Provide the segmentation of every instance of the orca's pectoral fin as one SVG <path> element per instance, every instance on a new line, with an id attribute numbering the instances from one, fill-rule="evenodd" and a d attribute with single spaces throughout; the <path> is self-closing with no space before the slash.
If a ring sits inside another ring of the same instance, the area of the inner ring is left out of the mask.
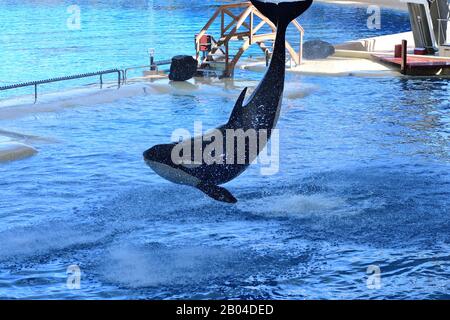
<path id="1" fill-rule="evenodd" d="M 196 187 L 210 197 L 218 201 L 229 203 L 236 203 L 237 199 L 226 189 L 222 187 L 216 185 L 208 184 L 200 184 Z"/>
<path id="2" fill-rule="evenodd" d="M 244 101 L 246 93 L 248 88 L 246 87 L 245 87 L 237 100 L 233 110 L 231 114 L 228 123 L 233 122 L 238 117 L 241 112 L 241 109 L 243 106 Z"/>

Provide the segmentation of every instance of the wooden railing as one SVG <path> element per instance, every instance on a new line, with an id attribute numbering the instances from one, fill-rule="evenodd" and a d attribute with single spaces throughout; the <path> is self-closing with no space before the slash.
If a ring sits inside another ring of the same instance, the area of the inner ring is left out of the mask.
<path id="1" fill-rule="evenodd" d="M 243 54 L 251 45 L 257 44 L 266 55 L 270 50 L 266 43 L 275 39 L 276 35 L 276 26 L 267 18 L 262 14 L 249 2 L 242 3 L 223 5 L 218 8 L 213 15 L 201 30 L 195 37 L 196 49 L 196 57 L 202 67 L 215 62 L 216 51 L 221 50 L 222 54 L 219 53 L 220 59 L 224 66 L 224 76 L 231 76 L 235 66 Z M 220 16 L 220 36 L 219 40 L 213 42 L 211 50 L 205 58 L 201 58 L 200 43 L 202 36 L 206 35 L 208 31 L 213 24 Z M 304 30 L 298 22 L 294 19 L 293 24 L 299 33 L 299 46 L 297 51 L 287 40 L 286 45 L 288 53 L 295 64 L 300 65 L 302 61 L 302 49 Z M 235 55 L 231 57 L 229 43 L 232 40 L 239 40 L 244 42 Z M 270 29 L 271 33 L 260 33 L 261 29 L 267 25 Z M 238 13 L 232 12 L 238 9 L 241 9 Z"/>

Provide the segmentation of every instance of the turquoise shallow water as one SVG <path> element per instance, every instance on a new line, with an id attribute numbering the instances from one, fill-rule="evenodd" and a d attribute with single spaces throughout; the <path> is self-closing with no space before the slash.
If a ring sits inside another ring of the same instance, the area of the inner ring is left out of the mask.
<path id="1" fill-rule="evenodd" d="M 0 120 L 0 128 L 54 138 L 58 143 L 34 143 L 40 152 L 33 158 L 0 165 L 0 298 L 130 299 L 225 298 L 253 299 L 364 298 L 378 299 L 449 298 L 450 256 L 449 208 L 450 202 L 449 97 L 450 87 L 447 80 L 381 78 L 292 76 L 287 76 L 287 91 L 291 93 L 313 88 L 304 98 L 286 97 L 280 121 L 280 172 L 273 176 L 261 176 L 259 166 L 253 166 L 242 176 L 226 186 L 241 200 L 233 207 L 214 202 L 192 188 L 173 185 L 156 176 L 142 161 L 142 151 L 155 144 L 168 141 L 173 130 L 180 127 L 192 130 L 194 121 L 202 120 L 205 127 L 213 127 L 226 120 L 240 88 L 223 89 L 219 86 L 204 86 L 198 91 L 175 95 L 146 93 L 112 102 L 66 109 L 60 112 L 35 114 L 15 120 Z M 0 66 L 8 81 L 48 77 L 78 69 L 84 71 L 145 63 L 147 47 L 154 46 L 163 57 L 174 47 L 192 50 L 192 29 L 198 30 L 213 10 L 213 2 L 193 2 L 200 18 L 185 20 L 193 14 L 183 1 L 119 4 L 81 2 L 87 24 L 78 35 L 58 28 L 59 17 L 65 17 L 66 5 L 25 2 L 19 5 L 3 1 L 1 5 L 2 41 L 8 33 L 13 40 L 2 42 L 2 52 L 10 62 Z M 316 4 L 302 20 L 309 38 L 324 38 L 335 43 L 350 39 L 391 32 L 393 28 L 407 28 L 407 16 L 395 11 L 384 11 L 383 19 L 391 21 L 384 30 L 370 31 L 365 28 L 365 9 Z M 67 267 L 75 264 L 81 268 L 81 288 L 73 291 L 67 287 Z M 381 269 L 381 287 L 369 289 L 367 269 L 371 264 Z M 24 16 L 37 16 L 35 23 L 21 24 Z M 258 81 L 263 74 L 249 72 L 244 76 Z M 27 40 L 26 52 L 16 51 Z M 174 28 L 175 22 L 184 22 L 185 28 Z M 11 23 L 5 27 L 5 11 Z M 331 19 L 319 19 L 327 11 Z M 144 24 L 149 28 L 137 33 Z"/>

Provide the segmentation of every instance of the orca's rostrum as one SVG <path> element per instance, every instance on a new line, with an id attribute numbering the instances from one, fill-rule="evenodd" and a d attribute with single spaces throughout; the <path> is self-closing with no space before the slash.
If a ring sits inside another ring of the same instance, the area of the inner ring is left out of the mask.
<path id="1" fill-rule="evenodd" d="M 219 186 L 239 176 L 254 161 L 258 154 L 265 146 L 272 133 L 272 129 L 276 126 L 280 112 L 284 87 L 286 52 L 285 43 L 286 29 L 290 22 L 308 9 L 313 0 L 295 1 L 278 1 L 250 0 L 256 8 L 276 25 L 277 29 L 274 48 L 270 64 L 263 79 L 250 97 L 244 103 L 247 87 L 243 90 L 238 99 L 227 123 L 204 135 L 176 143 L 156 145 L 144 152 L 144 158 L 147 164 L 160 176 L 174 183 L 188 185 L 195 187 L 216 200 L 231 203 L 237 202 L 236 198 L 226 189 Z M 256 149 L 248 132 L 256 132 L 259 137 L 256 141 Z M 226 147 L 231 141 L 236 142 L 231 149 Z M 206 150 L 211 150 L 210 154 L 206 157 Z M 201 154 L 200 160 L 194 156 Z M 222 146 L 221 150 L 216 146 Z M 262 135 L 265 139 L 260 139 Z"/>

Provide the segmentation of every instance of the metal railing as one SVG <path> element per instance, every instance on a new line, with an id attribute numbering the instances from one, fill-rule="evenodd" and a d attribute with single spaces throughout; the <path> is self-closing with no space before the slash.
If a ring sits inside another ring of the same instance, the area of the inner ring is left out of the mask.
<path id="1" fill-rule="evenodd" d="M 58 82 L 71 80 L 91 77 L 98 76 L 100 77 L 100 88 L 104 87 L 103 86 L 103 75 L 117 73 L 117 84 L 118 90 L 121 86 L 122 80 L 124 76 L 123 75 L 124 71 L 119 69 L 112 69 L 108 70 L 100 71 L 97 72 L 87 73 L 69 76 L 53 78 L 50 79 L 34 81 L 22 83 L 3 86 L 0 86 L 0 91 L 4 91 L 14 89 L 25 87 L 34 86 L 34 103 L 36 103 L 38 98 L 38 85 L 42 85 L 45 84 Z"/>
<path id="2" fill-rule="evenodd" d="M 0 86 L 0 91 L 3 91 L 15 89 L 32 86 L 34 87 L 34 103 L 36 103 L 38 99 L 38 86 L 45 84 L 78 79 L 99 76 L 100 84 L 100 88 L 103 88 L 104 83 L 103 78 L 104 75 L 116 73 L 117 75 L 117 88 L 120 89 L 121 85 L 127 83 L 128 76 L 128 72 L 132 70 L 147 69 L 157 71 L 159 66 L 166 65 L 170 65 L 172 60 L 170 59 L 166 60 L 154 61 L 153 57 L 151 57 L 151 65 L 144 66 L 130 67 L 123 70 L 121 69 L 112 69 L 101 71 L 68 76 L 54 78 L 43 80 L 34 81 Z"/>

